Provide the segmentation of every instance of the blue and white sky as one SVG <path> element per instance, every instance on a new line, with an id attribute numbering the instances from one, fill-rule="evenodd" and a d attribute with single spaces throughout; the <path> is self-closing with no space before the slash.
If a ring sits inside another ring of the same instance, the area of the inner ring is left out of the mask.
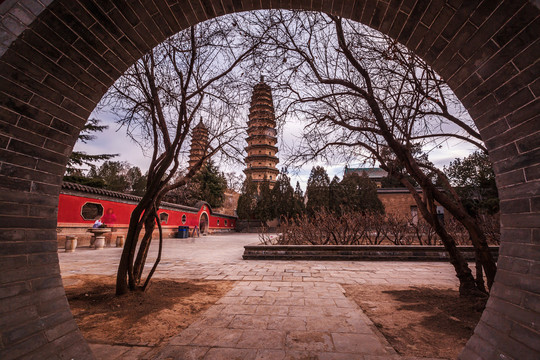
<path id="1" fill-rule="evenodd" d="M 90 118 L 97 118 L 101 120 L 101 124 L 110 126 L 104 132 L 98 133 L 95 140 L 85 144 L 80 142 L 76 144 L 75 150 L 84 151 L 91 154 L 106 153 L 116 153 L 120 154 L 114 161 L 126 161 L 135 166 L 139 167 L 143 173 L 147 170 L 150 162 L 151 150 L 145 151 L 128 137 L 124 128 L 119 127 L 115 122 L 114 115 L 104 109 L 93 113 Z M 474 151 L 472 145 L 451 139 L 429 152 L 430 160 L 441 168 L 457 157 L 464 157 Z M 331 179 L 335 175 L 342 177 L 346 163 L 312 163 L 295 170 L 289 168 L 289 174 L 293 187 L 298 181 L 304 191 L 313 165 L 321 165 L 325 167 Z M 301 123 L 291 121 L 284 124 L 281 135 L 278 139 L 278 148 L 288 148 L 293 147 L 303 127 Z M 221 170 L 225 172 L 235 172 L 243 175 L 243 165 L 222 165 Z M 361 167 L 368 166 L 359 158 L 357 162 L 348 163 L 349 167 Z M 279 169 L 286 160 L 286 155 L 283 150 L 277 154 L 280 160 Z"/>
<path id="2" fill-rule="evenodd" d="M 97 134 L 97 139 L 86 144 L 76 143 L 75 150 L 84 151 L 90 154 L 115 153 L 121 154 L 113 160 L 128 162 L 134 166 L 138 166 L 144 174 L 147 170 L 150 162 L 151 150 L 146 151 L 130 139 L 125 128 L 120 128 L 115 122 L 115 116 L 108 108 L 102 107 L 99 111 L 95 111 L 90 118 L 100 119 L 102 125 L 109 125 L 108 129 L 102 133 Z M 466 156 L 475 150 L 472 145 L 453 138 L 435 145 L 433 149 L 423 148 L 424 152 L 428 153 L 431 161 L 441 168 L 456 158 Z M 320 165 L 326 168 L 331 179 L 335 175 L 342 177 L 345 165 L 352 167 L 366 167 L 372 164 L 366 164 L 360 158 L 347 164 L 341 162 L 329 163 L 310 163 L 295 169 L 289 166 L 289 174 L 293 187 L 298 181 L 304 190 L 311 170 L 314 165 Z M 283 124 L 278 139 L 278 148 L 282 150 L 277 155 L 280 160 L 278 168 L 284 166 L 287 155 L 285 149 L 294 148 L 297 141 L 297 137 L 301 135 L 304 127 L 303 123 L 299 120 L 292 120 Z M 243 165 L 239 164 L 234 165 L 222 164 L 221 170 L 226 173 L 233 172 L 243 175 Z M 247 109 L 246 107 L 245 120 L 247 124 L 248 118 Z M 280 109 L 275 109 L 277 115 Z M 249 73 L 244 75 L 248 77 Z"/>

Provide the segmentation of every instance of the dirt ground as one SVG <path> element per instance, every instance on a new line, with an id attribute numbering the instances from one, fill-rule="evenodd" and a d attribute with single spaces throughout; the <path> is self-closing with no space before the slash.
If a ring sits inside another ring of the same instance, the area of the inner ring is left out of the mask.
<path id="1" fill-rule="evenodd" d="M 411 356 L 455 359 L 459 354 L 472 334 L 475 327 L 480 318 L 485 302 L 466 298 L 460 298 L 457 290 L 445 288 L 425 287 L 391 286 L 343 285 L 346 291 L 346 295 L 354 300 L 365 312 L 400 355 Z"/>
<path id="2" fill-rule="evenodd" d="M 139 292 L 117 297 L 114 294 L 115 277 L 85 275 L 65 278 L 64 282 L 67 296 L 70 306 L 78 325 L 86 339 L 92 343 L 123 345 L 156 346 L 163 341 L 177 334 L 195 321 L 199 314 L 213 304 L 232 288 L 233 282 L 226 281 L 180 280 L 153 279 L 146 293 Z"/>

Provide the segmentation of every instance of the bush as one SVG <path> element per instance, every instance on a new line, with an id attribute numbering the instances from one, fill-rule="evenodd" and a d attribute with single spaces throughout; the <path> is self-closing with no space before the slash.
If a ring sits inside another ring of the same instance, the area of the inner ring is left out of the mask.
<path id="1" fill-rule="evenodd" d="M 342 216 L 324 209 L 316 211 L 312 216 L 303 214 L 293 219 L 282 218 L 279 230 L 279 235 L 274 237 L 269 236 L 265 231 L 260 235 L 261 243 L 268 245 L 382 245 L 386 244 L 401 245 L 441 245 L 442 243 L 430 225 L 421 219 L 414 221 L 410 218 L 403 218 L 391 214 L 386 216 L 376 212 L 344 212 Z M 497 216 L 483 215 L 479 220 L 489 240 L 491 245 L 498 245 L 500 240 L 500 230 Z M 445 219 L 445 228 L 455 240 L 458 245 L 471 245 L 468 234 L 461 224 L 453 218 Z"/>

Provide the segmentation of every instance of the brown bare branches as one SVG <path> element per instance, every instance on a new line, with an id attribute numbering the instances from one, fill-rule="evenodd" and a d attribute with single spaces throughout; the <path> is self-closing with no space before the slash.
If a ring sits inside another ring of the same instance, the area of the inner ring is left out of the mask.
<path id="1" fill-rule="evenodd" d="M 185 185 L 209 157 L 220 156 L 224 159 L 240 159 L 241 149 L 238 133 L 243 129 L 238 113 L 248 100 L 242 100 L 246 85 L 238 69 L 240 64 L 246 61 L 260 44 L 261 38 L 246 37 L 239 24 L 240 18 L 231 16 L 203 23 L 173 36 L 144 56 L 124 74 L 111 89 L 104 102 L 115 107 L 119 125 L 127 127 L 129 135 L 144 148 L 151 149 L 151 162 L 148 172 L 146 192 L 132 214 L 117 276 L 117 295 L 140 288 L 145 289 L 159 261 L 162 246 L 160 237 L 158 260 L 146 278 L 144 285 L 140 287 L 145 263 L 156 225 L 156 210 L 167 192 Z M 209 141 L 204 153 L 197 163 L 186 172 L 182 171 L 191 131 L 200 116 L 209 130 Z M 139 244 L 139 237 L 142 232 L 142 238 Z"/>
<path id="2" fill-rule="evenodd" d="M 483 149 L 478 132 L 447 85 L 424 61 L 396 42 L 361 25 L 330 15 L 294 12 L 290 13 L 276 12 L 273 17 L 270 41 L 274 47 L 276 56 L 286 56 L 291 78 L 304 85 L 290 94 L 298 96 L 290 108 L 305 119 L 303 140 L 292 159 L 312 160 L 330 158 L 352 159 L 361 157 L 379 162 L 380 166 L 392 172 L 394 167 L 410 175 L 423 190 L 425 200 L 418 198 L 417 202 L 422 215 L 447 245 L 459 278 L 471 282 L 470 270 L 456 248 L 455 243 L 434 214 L 435 201 L 445 207 L 467 230 L 484 268 L 490 287 L 495 275 L 496 265 L 487 247 L 487 242 L 481 228 L 449 190 L 443 192 L 434 182 L 437 177 L 443 179 L 445 175 L 432 169 L 424 151 L 449 139 L 468 142 Z M 391 237 L 397 241 L 407 241 L 397 227 Z"/>
<path id="3" fill-rule="evenodd" d="M 431 225 L 420 219 L 414 221 L 410 218 L 399 217 L 393 214 L 385 215 L 376 213 L 349 212 L 339 215 L 324 209 L 318 211 L 311 217 L 304 214 L 294 219 L 282 219 L 277 236 L 271 236 L 264 231 L 260 235 L 261 242 L 266 245 L 398 245 L 441 245 L 442 242 Z M 465 228 L 451 217 L 446 220 L 448 233 L 456 239 L 459 245 L 472 245 Z M 493 216 L 486 216 L 486 231 L 498 219 Z"/>

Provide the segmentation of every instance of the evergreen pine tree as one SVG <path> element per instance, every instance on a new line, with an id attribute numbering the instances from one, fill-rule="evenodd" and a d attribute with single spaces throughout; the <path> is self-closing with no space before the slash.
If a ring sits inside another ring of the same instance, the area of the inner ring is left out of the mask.
<path id="1" fill-rule="evenodd" d="M 286 170 L 282 170 L 278 176 L 276 182 L 272 191 L 272 197 L 275 216 L 278 218 L 284 217 L 288 219 L 294 216 L 295 207 L 294 204 L 294 190 L 290 183 L 290 179 L 287 174 Z"/>
<path id="2" fill-rule="evenodd" d="M 104 188 L 112 191 L 125 192 L 123 193 L 129 192 L 131 183 L 128 181 L 127 174 L 131 167 L 130 163 L 123 161 L 106 161 L 99 167 L 92 166 L 87 176 L 92 179 L 102 179 L 104 182 Z"/>
<path id="3" fill-rule="evenodd" d="M 326 171 L 322 166 L 316 166 L 312 168 L 308 181 L 306 190 L 307 198 L 306 210 L 311 217 L 315 212 L 323 208 L 329 208 L 329 187 L 330 181 L 328 175 Z"/>
<path id="4" fill-rule="evenodd" d="M 251 176 L 248 176 L 245 180 L 242 187 L 241 194 L 239 197 L 237 207 L 237 215 L 239 219 L 246 220 L 253 219 L 255 214 L 255 210 L 257 205 L 257 186 L 252 180 Z"/>
<path id="5" fill-rule="evenodd" d="M 266 176 L 262 183 L 260 183 L 259 188 L 259 194 L 256 207 L 255 214 L 257 219 L 264 223 L 275 218 L 276 214 L 275 208 L 272 197 L 272 192 L 270 188 L 270 184 Z"/>
<path id="6" fill-rule="evenodd" d="M 339 208 L 344 211 L 359 212 L 368 212 L 384 213 L 384 207 L 377 195 L 377 185 L 365 174 L 359 175 L 356 173 L 350 173 L 345 175 L 339 185 Z"/>
<path id="7" fill-rule="evenodd" d="M 344 194 L 342 194 L 340 182 L 339 178 L 335 175 L 329 185 L 329 210 L 335 213 L 340 213 L 341 209 L 341 205 L 343 201 Z"/>
<path id="8" fill-rule="evenodd" d="M 127 180 L 130 185 L 130 193 L 138 196 L 142 196 L 146 190 L 147 176 L 142 174 L 141 170 L 137 167 L 131 167 L 127 172 L 126 176 Z"/>
<path id="9" fill-rule="evenodd" d="M 294 193 L 294 196 L 293 209 L 291 213 L 291 217 L 293 218 L 302 214 L 305 212 L 305 208 L 304 197 L 303 192 L 298 181 L 297 181 Z"/>
<path id="10" fill-rule="evenodd" d="M 97 154 L 93 155 L 80 151 L 72 151 L 66 167 L 66 175 L 69 176 L 80 177 L 84 178 L 79 168 L 84 165 L 92 166 L 96 161 L 107 160 L 118 156 L 118 154 Z M 96 119 L 89 119 L 81 131 L 78 137 L 79 142 L 86 143 L 95 139 L 97 137 L 92 133 L 102 132 L 109 127 L 105 125 L 99 125 L 100 121 Z M 65 181 L 72 181 L 75 179 L 65 179 Z"/>
<path id="11" fill-rule="evenodd" d="M 220 172 L 218 168 L 212 160 L 208 160 L 194 176 L 190 182 L 193 183 L 195 191 L 193 195 L 196 199 L 206 201 L 211 207 L 216 208 L 222 206 L 225 199 L 225 192 L 227 188 L 227 181 L 224 175 Z"/>

